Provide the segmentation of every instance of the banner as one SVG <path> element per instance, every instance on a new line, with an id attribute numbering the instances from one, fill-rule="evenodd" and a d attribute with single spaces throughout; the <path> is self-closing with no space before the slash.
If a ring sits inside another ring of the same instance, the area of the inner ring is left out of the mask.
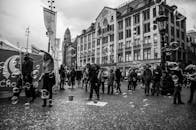
<path id="1" fill-rule="evenodd" d="M 21 62 L 20 58 L 21 56 L 23 60 L 24 54 L 16 51 L 6 50 L 0 49 L 0 91 L 12 91 L 12 88 L 16 86 L 17 77 L 19 73 L 21 73 L 20 69 L 21 67 Z M 38 80 L 41 75 L 42 72 L 43 56 L 34 54 L 30 54 L 31 59 L 32 57 L 33 63 L 33 70 L 32 74 L 33 80 L 33 84 L 36 86 L 38 86 Z"/>
<path id="2" fill-rule="evenodd" d="M 46 26 L 48 36 L 49 36 L 50 47 L 51 49 L 49 50 L 54 50 L 55 43 L 56 33 L 56 12 L 53 11 L 46 8 L 43 8 L 44 18 L 45 28 Z"/>

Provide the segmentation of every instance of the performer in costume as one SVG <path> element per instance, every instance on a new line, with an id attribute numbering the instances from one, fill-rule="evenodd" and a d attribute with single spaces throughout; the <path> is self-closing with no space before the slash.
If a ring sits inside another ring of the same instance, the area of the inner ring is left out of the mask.
<path id="1" fill-rule="evenodd" d="M 52 89 L 56 82 L 55 79 L 55 75 L 53 71 L 54 69 L 54 62 L 52 57 L 48 53 L 44 52 L 44 59 L 43 66 L 44 72 L 40 78 L 40 81 L 42 78 L 43 82 L 43 86 L 41 91 L 42 93 L 41 99 L 42 97 L 43 101 L 43 105 L 41 106 L 45 107 L 47 104 L 47 98 L 49 102 L 49 107 L 52 107 Z"/>

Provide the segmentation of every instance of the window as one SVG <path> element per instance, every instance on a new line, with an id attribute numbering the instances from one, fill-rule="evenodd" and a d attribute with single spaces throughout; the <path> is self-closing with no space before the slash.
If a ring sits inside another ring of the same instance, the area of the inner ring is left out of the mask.
<path id="1" fill-rule="evenodd" d="M 171 23 L 174 23 L 174 16 L 173 12 L 170 13 L 171 19 Z"/>
<path id="2" fill-rule="evenodd" d="M 79 42 L 83 43 L 83 37 L 81 37 L 81 41 Z"/>
<path id="3" fill-rule="evenodd" d="M 140 45 L 140 38 L 135 38 L 134 41 L 134 45 L 136 46 Z"/>
<path id="4" fill-rule="evenodd" d="M 103 58 L 102 56 L 102 64 L 107 64 L 108 58 L 108 56 L 104 56 Z"/>
<path id="5" fill-rule="evenodd" d="M 110 36 L 110 42 L 114 41 L 114 34 L 113 34 L 111 35 Z"/>
<path id="6" fill-rule="evenodd" d="M 97 48 L 97 55 L 100 55 L 100 48 Z"/>
<path id="7" fill-rule="evenodd" d="M 148 49 L 144 49 L 143 52 L 144 60 L 151 59 L 151 49 L 149 47 Z"/>
<path id="8" fill-rule="evenodd" d="M 180 22 L 178 21 L 176 21 L 176 26 L 180 27 L 178 26 L 180 26 Z"/>
<path id="9" fill-rule="evenodd" d="M 122 49 L 123 47 L 123 42 L 119 43 L 119 49 Z"/>
<path id="10" fill-rule="evenodd" d="M 153 17 L 156 17 L 157 13 L 156 15 L 156 7 L 154 7 L 153 10 Z"/>
<path id="11" fill-rule="evenodd" d="M 135 50 L 134 53 L 134 60 L 141 60 L 140 50 Z"/>
<path id="12" fill-rule="evenodd" d="M 131 29 L 127 29 L 126 32 L 126 38 L 132 37 L 131 36 Z"/>
<path id="13" fill-rule="evenodd" d="M 131 41 L 126 41 L 126 46 L 124 47 L 129 48 L 131 47 Z"/>
<path id="14" fill-rule="evenodd" d="M 95 48 L 95 40 L 93 40 L 92 44 L 92 48 Z"/>
<path id="15" fill-rule="evenodd" d="M 80 51 L 83 51 L 83 45 L 81 45 Z"/>
<path id="16" fill-rule="evenodd" d="M 111 27 L 111 31 L 114 31 L 114 24 L 112 24 Z"/>
<path id="17" fill-rule="evenodd" d="M 156 47 L 154 50 L 154 59 L 158 59 L 158 49 Z"/>
<path id="18" fill-rule="evenodd" d="M 91 42 L 89 42 L 88 45 L 88 49 L 92 48 L 91 47 Z"/>
<path id="19" fill-rule="evenodd" d="M 125 61 L 128 62 L 132 60 L 131 53 L 132 52 L 126 52 L 125 55 Z"/>
<path id="20" fill-rule="evenodd" d="M 102 42 L 103 44 L 108 43 L 108 37 L 107 36 L 102 38 Z"/>
<path id="21" fill-rule="evenodd" d="M 140 26 L 138 26 L 134 28 L 135 32 L 136 35 L 140 35 Z"/>
<path id="22" fill-rule="evenodd" d="M 85 43 L 87 41 L 87 37 L 85 35 L 84 40 Z"/>
<path id="23" fill-rule="evenodd" d="M 158 42 L 158 38 L 157 34 L 154 34 L 153 37 L 154 44 L 156 47 Z"/>
<path id="24" fill-rule="evenodd" d="M 98 56 L 96 63 L 99 64 L 100 64 L 100 58 Z"/>
<path id="25" fill-rule="evenodd" d="M 84 50 L 88 49 L 87 48 L 87 44 L 84 44 Z"/>
<path id="26" fill-rule="evenodd" d="M 181 23 L 181 28 L 184 29 L 185 29 L 185 20 L 182 20 Z"/>
<path id="27" fill-rule="evenodd" d="M 138 24 L 140 21 L 140 14 L 139 13 L 135 15 L 134 15 L 133 19 L 134 17 L 134 24 Z"/>
<path id="28" fill-rule="evenodd" d="M 111 22 L 114 20 L 112 15 L 111 18 Z"/>
<path id="29" fill-rule="evenodd" d="M 123 21 L 119 21 L 118 24 L 118 28 L 119 30 L 123 29 Z"/>
<path id="30" fill-rule="evenodd" d="M 145 25 L 144 23 L 144 33 L 146 33 L 150 32 L 150 23 L 146 23 Z"/>
<path id="31" fill-rule="evenodd" d="M 145 36 L 144 39 L 144 44 L 146 44 L 150 43 L 150 36 Z"/>
<path id="32" fill-rule="evenodd" d="M 143 12 L 143 17 L 144 21 L 151 19 L 150 18 L 150 10 L 148 9 L 144 11 Z"/>
<path id="33" fill-rule="evenodd" d="M 88 41 L 92 40 L 91 39 L 91 35 L 89 33 L 88 37 Z"/>
<path id="34" fill-rule="evenodd" d="M 97 46 L 101 45 L 100 44 L 100 39 L 97 39 Z"/>
<path id="35" fill-rule="evenodd" d="M 92 39 L 95 39 L 95 33 L 92 34 Z"/>
<path id="36" fill-rule="evenodd" d="M 129 17 L 125 19 L 125 26 L 127 27 L 131 26 L 131 17 Z"/>
<path id="37" fill-rule="evenodd" d="M 174 27 L 171 27 L 171 35 L 174 36 Z"/>
<path id="38" fill-rule="evenodd" d="M 123 32 L 119 32 L 119 40 L 122 40 L 123 38 Z"/>
<path id="39" fill-rule="evenodd" d="M 185 40 L 185 33 L 183 32 L 181 32 L 181 36 L 182 40 Z"/>
<path id="40" fill-rule="evenodd" d="M 177 32 L 177 38 L 180 38 L 180 30 L 178 28 L 176 32 Z"/>
<path id="41" fill-rule="evenodd" d="M 110 45 L 110 53 L 113 53 L 114 51 L 114 44 Z"/>
<path id="42" fill-rule="evenodd" d="M 123 54 L 121 53 L 119 54 L 118 55 L 118 62 L 123 62 Z"/>
<path id="43" fill-rule="evenodd" d="M 110 63 L 114 63 L 114 55 L 111 55 L 110 58 Z"/>

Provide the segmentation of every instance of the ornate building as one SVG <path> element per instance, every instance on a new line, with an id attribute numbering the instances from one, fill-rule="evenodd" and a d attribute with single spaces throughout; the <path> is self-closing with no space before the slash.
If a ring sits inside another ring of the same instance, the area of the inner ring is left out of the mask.
<path id="1" fill-rule="evenodd" d="M 179 43 L 181 47 L 178 51 L 174 52 L 169 56 L 167 58 L 174 61 L 185 59 L 186 39 L 186 19 L 183 15 L 178 12 L 174 14 L 174 10 L 173 6 L 168 5 L 165 0 L 163 5 L 156 4 L 162 1 L 160 0 L 156 0 L 156 2 L 153 0 L 134 0 L 130 2 L 117 8 L 104 7 L 98 16 L 93 24 L 87 29 L 82 31 L 82 34 L 78 36 L 77 47 L 77 53 L 78 57 L 77 61 L 77 65 L 82 67 L 86 65 L 86 63 L 96 63 L 102 66 L 116 66 L 120 67 L 121 71 L 127 72 L 130 67 L 139 64 L 150 64 L 153 66 L 160 63 L 162 54 L 161 49 L 162 48 L 161 41 L 161 36 L 156 22 L 156 18 L 160 16 L 160 11 L 164 11 L 168 17 L 165 38 L 165 42 L 168 44 L 175 41 Z"/>

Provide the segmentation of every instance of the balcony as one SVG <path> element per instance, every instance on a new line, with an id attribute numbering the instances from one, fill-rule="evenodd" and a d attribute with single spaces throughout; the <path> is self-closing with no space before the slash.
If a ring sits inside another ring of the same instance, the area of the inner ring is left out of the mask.
<path id="1" fill-rule="evenodd" d="M 141 45 L 139 44 L 137 45 L 133 45 L 133 49 L 140 49 L 141 47 Z"/>

